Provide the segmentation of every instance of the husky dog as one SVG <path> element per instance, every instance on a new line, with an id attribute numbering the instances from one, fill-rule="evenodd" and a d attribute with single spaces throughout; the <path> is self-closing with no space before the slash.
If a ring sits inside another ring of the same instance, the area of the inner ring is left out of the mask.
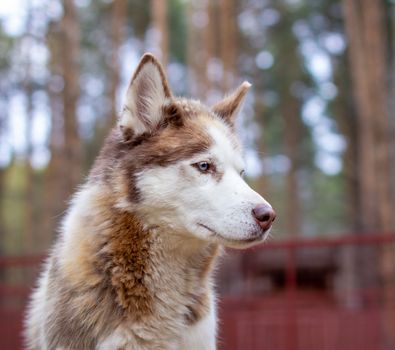
<path id="1" fill-rule="evenodd" d="M 245 248 L 263 241 L 271 228 L 275 213 L 270 205 L 242 179 L 244 165 L 241 154 L 241 148 L 235 133 L 234 121 L 250 84 L 245 82 L 232 94 L 209 109 L 198 101 L 172 96 L 161 64 L 150 54 L 145 54 L 138 65 L 127 92 L 125 105 L 117 127 L 112 130 L 84 185 L 74 197 L 62 224 L 59 237 L 53 248 L 33 295 L 27 313 L 25 335 L 28 349 L 43 350 L 77 350 L 92 349 L 109 350 L 200 349 L 216 349 L 216 311 L 212 277 L 213 268 L 221 247 Z"/>

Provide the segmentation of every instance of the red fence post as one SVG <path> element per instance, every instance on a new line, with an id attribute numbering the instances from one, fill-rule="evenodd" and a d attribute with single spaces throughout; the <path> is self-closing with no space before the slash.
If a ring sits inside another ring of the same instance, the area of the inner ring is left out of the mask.
<path id="1" fill-rule="evenodd" d="M 298 350 L 297 318 L 296 311 L 296 286 L 297 282 L 296 261 L 296 256 L 295 247 L 290 246 L 287 250 L 286 269 L 286 273 L 285 280 L 288 303 L 287 326 L 287 338 L 286 342 L 287 346 L 287 350 Z"/>

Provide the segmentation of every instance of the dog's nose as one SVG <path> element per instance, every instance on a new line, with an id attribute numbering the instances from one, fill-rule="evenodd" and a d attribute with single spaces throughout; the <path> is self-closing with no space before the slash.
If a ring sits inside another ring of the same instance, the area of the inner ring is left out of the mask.
<path id="1" fill-rule="evenodd" d="M 276 217 L 276 213 L 275 212 L 271 206 L 266 204 L 258 204 L 252 211 L 252 213 L 254 217 L 262 228 L 265 230 L 269 229 Z"/>

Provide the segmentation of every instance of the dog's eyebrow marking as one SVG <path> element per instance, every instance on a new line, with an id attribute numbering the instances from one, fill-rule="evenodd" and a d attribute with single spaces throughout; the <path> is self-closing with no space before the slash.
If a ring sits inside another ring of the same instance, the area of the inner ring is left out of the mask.
<path id="1" fill-rule="evenodd" d="M 217 158 L 226 166 L 230 166 L 239 171 L 244 168 L 244 164 L 243 160 L 241 156 L 240 147 L 237 142 L 235 137 L 230 131 L 226 125 L 219 121 L 215 121 L 215 123 L 210 124 L 207 129 L 208 132 L 214 141 L 214 145 L 210 148 L 216 158 Z"/>

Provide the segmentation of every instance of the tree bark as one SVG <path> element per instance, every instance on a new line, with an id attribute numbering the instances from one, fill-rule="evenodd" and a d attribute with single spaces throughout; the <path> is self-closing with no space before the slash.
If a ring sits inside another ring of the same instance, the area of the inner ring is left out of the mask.
<path id="1" fill-rule="evenodd" d="M 235 4 L 235 0 L 220 0 L 220 45 L 221 57 L 223 65 L 223 75 L 222 85 L 223 91 L 227 91 L 233 88 L 236 80 L 236 59 L 237 61 L 236 52 L 237 43 L 236 30 L 236 25 L 235 21 L 236 17 Z"/>
<path id="2" fill-rule="evenodd" d="M 300 153 L 301 137 L 301 123 L 299 118 L 300 110 L 299 102 L 288 92 L 286 94 L 287 98 L 283 102 L 283 106 L 282 113 L 284 121 L 284 133 L 285 153 L 289 160 L 290 166 L 286 176 L 286 191 L 287 199 L 286 207 L 285 228 L 287 233 L 296 236 L 300 235 L 302 232 L 302 214 L 300 204 L 300 189 L 298 175 L 301 165 Z"/>
<path id="3" fill-rule="evenodd" d="M 391 181 L 390 166 L 391 162 L 389 149 L 390 139 L 390 126 L 387 106 L 386 70 L 385 33 L 383 23 L 383 10 L 381 1 L 368 1 L 344 0 L 344 8 L 346 31 L 349 43 L 349 48 L 348 52 L 350 61 L 351 75 L 359 124 L 359 161 L 360 167 L 359 172 L 361 187 L 361 197 L 362 227 L 364 231 L 371 231 L 376 230 L 387 231 L 394 227 L 393 217 L 394 207 L 393 198 L 391 198 Z"/>
<path id="4" fill-rule="evenodd" d="M 390 36 L 392 44 L 392 51 L 391 58 L 392 56 L 390 71 L 389 103 L 388 105 L 390 121 L 391 125 L 391 130 L 390 134 L 395 135 L 395 82 L 395 3 L 392 3 L 391 8 L 392 28 L 392 32 Z M 390 164 L 391 168 L 391 174 L 395 175 L 395 137 L 390 137 L 390 151 L 392 151 Z M 395 202 L 395 181 L 392 181 L 392 186 L 391 193 L 393 201 Z"/>
<path id="5" fill-rule="evenodd" d="M 156 44 L 159 50 L 155 52 L 158 56 L 164 67 L 166 67 L 168 62 L 168 18 L 167 14 L 168 6 L 167 0 L 151 0 L 151 5 L 152 27 L 155 32 L 154 32 Z"/>
<path id="6" fill-rule="evenodd" d="M 337 117 L 337 121 L 342 134 L 346 137 L 347 147 L 345 151 L 343 165 L 343 172 L 345 180 L 345 185 L 347 193 L 346 199 L 349 204 L 346 209 L 346 214 L 348 225 L 354 232 L 359 232 L 362 230 L 361 221 L 360 195 L 359 172 L 359 167 L 358 163 L 359 159 L 358 148 L 359 126 L 355 110 L 349 100 L 348 94 L 349 86 L 345 83 L 348 82 L 346 70 L 342 70 L 338 72 L 335 83 L 338 87 L 339 91 L 334 113 Z M 341 64 L 345 66 L 345 61 Z"/>
<path id="7" fill-rule="evenodd" d="M 213 78 L 209 73 L 209 68 L 212 64 L 216 56 L 217 58 L 217 53 L 215 49 L 216 34 L 215 17 L 215 12 L 216 8 L 213 1 L 207 1 L 205 10 L 207 18 L 207 24 L 204 29 L 203 38 L 204 43 L 203 44 L 204 57 L 203 62 L 204 79 L 203 84 L 203 90 L 205 101 L 211 104 L 217 101 L 211 101 L 211 94 L 214 89 L 218 88 L 215 84 Z"/>
<path id="8" fill-rule="evenodd" d="M 110 113 L 110 117 L 108 120 L 108 129 L 117 122 L 117 112 L 119 107 L 118 103 L 117 94 L 120 82 L 120 48 L 122 44 L 124 33 L 125 18 L 127 9 L 127 4 L 125 0 L 116 0 L 112 2 L 111 25 L 111 33 L 112 53 L 110 71 L 110 98 L 111 104 Z"/>
<path id="9" fill-rule="evenodd" d="M 352 81 L 359 124 L 359 172 L 361 188 L 361 209 L 362 227 L 366 232 L 373 231 L 380 231 L 387 232 L 395 228 L 394 218 L 395 206 L 394 199 L 391 195 L 393 174 L 391 174 L 390 134 L 391 128 L 386 80 L 388 69 L 386 59 L 386 34 L 384 24 L 384 5 L 382 1 L 358 0 L 344 0 L 344 10 L 346 30 L 349 43 L 348 51 L 350 63 Z M 395 272 L 394 249 L 393 245 L 383 245 L 379 251 L 378 267 L 382 283 L 383 321 L 384 349 L 394 348 L 395 344 L 395 302 L 393 296 L 393 282 L 395 278 Z M 366 254 L 364 266 L 373 269 L 375 260 Z"/>
<path id="10" fill-rule="evenodd" d="M 188 24 L 187 33 L 187 56 L 188 80 L 189 94 L 203 100 L 205 95 L 204 86 L 206 71 L 202 63 L 204 62 L 204 53 L 202 47 L 202 31 L 196 24 L 194 20 L 197 11 L 201 11 L 201 5 L 191 0 L 187 5 L 187 26 Z"/>
<path id="11" fill-rule="evenodd" d="M 51 23 L 49 29 L 47 36 L 47 47 L 49 48 L 50 56 L 49 68 L 50 72 L 50 79 L 46 85 L 47 93 L 49 97 L 49 103 L 51 118 L 51 126 L 49 138 L 49 142 L 50 160 L 44 175 L 45 190 L 44 193 L 44 213 L 40 235 L 41 249 L 48 249 L 54 235 L 58 217 L 65 208 L 66 195 L 64 189 L 63 157 L 64 143 L 62 100 L 62 96 L 57 85 L 62 74 L 61 59 L 62 52 L 60 46 L 61 40 L 59 23 Z"/>
<path id="12" fill-rule="evenodd" d="M 62 70 L 64 85 L 63 98 L 64 134 L 63 167 L 67 170 L 65 180 L 65 186 L 66 196 L 68 196 L 73 192 L 81 177 L 82 163 L 82 152 L 81 143 L 79 135 L 77 115 L 77 103 L 80 92 L 79 83 L 79 55 L 80 41 L 79 22 L 74 2 L 73 0 L 63 0 L 64 14 L 61 23 L 61 29 L 63 41 L 62 49 L 62 55 L 63 59 L 62 64 Z"/>
<path id="13" fill-rule="evenodd" d="M 369 215 L 362 215 L 361 220 L 362 230 L 367 231 L 375 229 L 378 224 L 378 200 L 376 190 L 376 174 L 374 168 L 374 138 L 372 120 L 373 109 L 370 102 L 369 85 L 369 79 L 366 68 L 365 50 L 364 39 L 360 34 L 363 30 L 363 25 L 359 5 L 355 0 L 345 0 L 344 5 L 345 23 L 349 46 L 348 52 L 349 56 L 352 82 L 355 98 L 356 109 L 359 122 L 359 171 L 361 190 L 361 213 L 369 213 Z"/>
<path id="14" fill-rule="evenodd" d="M 379 205 L 379 215 L 378 219 L 380 230 L 387 231 L 394 227 L 393 214 L 395 211 L 390 194 L 391 194 L 390 157 L 389 147 L 390 141 L 390 126 L 387 105 L 387 94 L 386 73 L 388 70 L 386 59 L 387 55 L 386 48 L 386 34 L 384 26 L 383 3 L 378 1 L 363 0 L 362 6 L 364 13 L 364 18 L 365 22 L 364 26 L 366 46 L 365 51 L 370 54 L 365 55 L 367 62 L 366 70 L 370 73 L 369 85 L 370 89 L 370 96 L 372 108 L 372 116 L 371 116 L 376 147 L 375 156 L 375 170 L 379 180 L 376 182 Z"/>

